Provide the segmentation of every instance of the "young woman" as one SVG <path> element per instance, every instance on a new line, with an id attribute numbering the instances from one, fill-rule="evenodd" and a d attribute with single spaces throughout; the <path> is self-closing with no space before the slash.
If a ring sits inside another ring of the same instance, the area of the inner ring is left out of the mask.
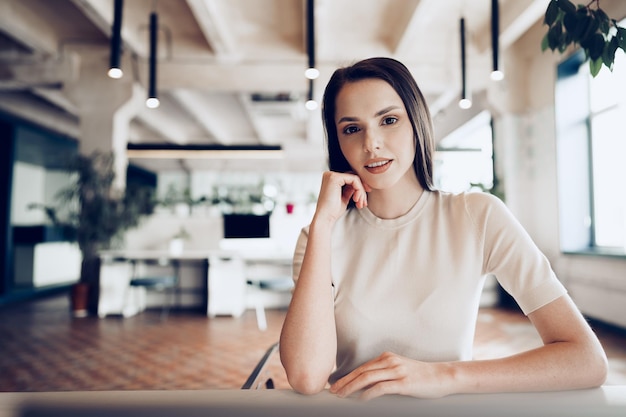
<path id="1" fill-rule="evenodd" d="M 553 272 L 546 258 L 501 201 L 485 192 L 452 194 L 434 190 L 432 176 L 434 144 L 429 108 L 406 66 L 390 58 L 371 58 L 334 72 L 326 88 L 323 103 L 323 117 L 327 136 L 330 170 L 324 173 L 314 218 L 300 235 L 294 257 L 295 288 L 280 336 L 280 357 L 293 389 L 311 395 L 331 384 L 329 391 L 343 397 L 358 392 L 366 399 L 390 393 L 426 397 L 439 397 L 455 393 L 555 390 L 595 387 L 606 381 L 607 359 L 599 342 Z M 486 274 L 494 274 L 532 322 L 544 342 L 542 347 L 510 357 L 473 362 L 472 347 L 481 291 Z"/>

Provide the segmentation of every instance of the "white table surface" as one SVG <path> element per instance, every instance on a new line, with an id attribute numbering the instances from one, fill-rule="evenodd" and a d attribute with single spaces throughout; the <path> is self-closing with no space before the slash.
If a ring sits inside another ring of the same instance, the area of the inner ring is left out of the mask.
<path id="1" fill-rule="evenodd" d="M 107 416 L 121 417 L 142 416 L 160 417 L 165 416 L 274 416 L 310 416 L 321 417 L 340 416 L 344 417 L 361 416 L 393 417 L 398 416 L 479 416 L 484 417 L 551 416 L 578 417 L 626 416 L 626 386 L 604 386 L 598 389 L 541 393 L 456 395 L 434 400 L 425 400 L 399 396 L 386 396 L 366 402 L 353 398 L 341 399 L 325 391 L 313 396 L 304 396 L 289 390 L 200 390 L 178 391 L 98 391 L 76 392 L 10 393 L 0 393 L 0 417 L 37 416 L 88 416 L 92 417 Z"/>

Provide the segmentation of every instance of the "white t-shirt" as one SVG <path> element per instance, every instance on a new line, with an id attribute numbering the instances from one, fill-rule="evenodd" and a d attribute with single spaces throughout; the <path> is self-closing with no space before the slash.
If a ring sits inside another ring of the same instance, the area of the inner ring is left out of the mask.
<path id="1" fill-rule="evenodd" d="M 379 219 L 368 208 L 348 210 L 336 223 L 332 232 L 331 265 L 338 347 L 336 369 L 330 377 L 331 383 L 365 362 L 387 351 L 422 361 L 448 361 L 471 360 L 475 327 L 480 298 L 486 275 L 494 274 L 504 289 L 513 296 L 526 315 L 567 293 L 553 272 L 548 261 L 504 204 L 493 195 L 482 193 L 452 194 L 436 191 L 424 192 L 412 209 L 404 216 L 393 219 Z M 308 238 L 308 226 L 301 231 L 294 255 L 294 281 L 298 278 Z"/>

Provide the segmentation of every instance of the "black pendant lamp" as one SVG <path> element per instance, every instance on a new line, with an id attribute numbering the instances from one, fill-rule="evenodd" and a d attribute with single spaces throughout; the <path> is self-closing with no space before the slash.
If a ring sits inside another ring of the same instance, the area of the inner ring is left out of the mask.
<path id="1" fill-rule="evenodd" d="M 307 0 L 306 7 L 306 44 L 308 59 L 308 66 L 305 72 L 305 77 L 311 80 L 319 78 L 319 71 L 316 67 L 315 50 L 315 40 L 314 17 L 314 0 Z"/>
<path id="2" fill-rule="evenodd" d="M 461 78 L 462 84 L 461 95 L 459 103 L 459 107 L 463 109 L 469 109 L 472 105 L 471 99 L 469 98 L 467 88 L 467 82 L 466 59 L 466 48 L 465 25 L 465 19 L 461 17 L 460 22 L 460 40 L 461 62 Z"/>
<path id="3" fill-rule="evenodd" d="M 150 53 L 149 58 L 149 80 L 148 97 L 146 101 L 146 106 L 150 108 L 157 108 L 160 104 L 157 94 L 157 88 L 156 84 L 157 80 L 157 59 L 158 47 L 157 43 L 158 39 L 158 17 L 157 13 L 153 11 L 150 15 L 149 30 Z"/>
<path id="4" fill-rule="evenodd" d="M 500 70 L 499 65 L 499 4 L 498 0 L 492 0 L 491 5 L 491 28 L 492 50 L 492 60 L 493 66 L 492 71 L 490 76 L 492 80 L 497 81 L 501 81 L 504 77 L 504 73 Z"/>
<path id="5" fill-rule="evenodd" d="M 123 0 L 115 0 L 114 5 L 111 41 L 110 54 L 110 61 L 109 65 L 108 76 L 115 79 L 119 79 L 123 76 L 123 72 L 121 68 L 121 49 L 122 45 L 121 34 L 123 7 Z"/>

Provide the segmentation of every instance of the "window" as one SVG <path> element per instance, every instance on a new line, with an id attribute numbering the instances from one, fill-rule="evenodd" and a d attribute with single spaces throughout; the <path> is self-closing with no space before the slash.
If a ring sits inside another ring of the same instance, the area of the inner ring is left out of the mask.
<path id="1" fill-rule="evenodd" d="M 434 160 L 435 164 L 434 175 L 435 187 L 443 191 L 456 192 L 468 191 L 473 189 L 484 190 L 490 190 L 493 186 L 493 147 L 491 117 L 490 112 L 484 111 L 438 142 Z"/>
<path id="2" fill-rule="evenodd" d="M 556 93 L 557 148 L 559 183 L 560 227 L 561 249 L 566 252 L 590 251 L 595 253 L 624 254 L 626 249 L 626 133 L 624 122 L 626 118 L 626 57 L 622 50 L 617 51 L 613 72 L 604 67 L 596 78 L 591 77 L 581 51 L 559 65 Z"/>

